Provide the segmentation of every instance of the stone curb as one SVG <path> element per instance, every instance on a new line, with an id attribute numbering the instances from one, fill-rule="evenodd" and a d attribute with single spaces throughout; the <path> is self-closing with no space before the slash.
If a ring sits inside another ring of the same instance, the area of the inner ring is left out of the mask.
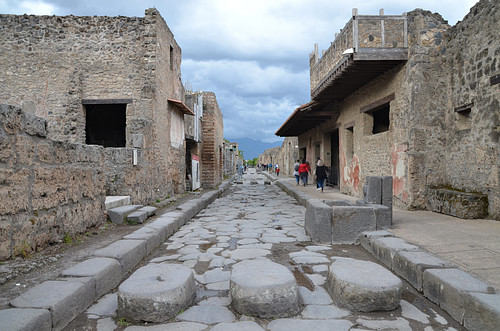
<path id="1" fill-rule="evenodd" d="M 397 275 L 410 283 L 413 287 L 427 298 L 437 304 L 458 322 L 469 330 L 488 330 L 497 328 L 500 324 L 500 294 L 495 294 L 494 289 L 483 282 L 474 278 L 465 272 L 456 268 L 450 263 L 433 256 L 419 247 L 408 243 L 385 230 L 363 232 L 359 237 L 359 241 L 362 247 L 376 257 L 385 265 Z M 299 190 L 282 180 L 277 180 L 267 173 L 261 172 L 285 192 L 294 198 L 306 208 L 309 200 L 314 200 L 311 196 Z M 448 272 L 461 281 L 450 279 Z M 451 302 L 449 298 L 454 298 Z"/>
<path id="2" fill-rule="evenodd" d="M 218 198 L 224 195 L 230 185 L 232 178 L 222 183 L 216 190 L 205 193 L 199 197 L 185 202 L 175 210 L 161 215 L 158 218 L 119 240 L 95 252 L 93 256 L 63 271 L 60 277 L 54 280 L 46 281 L 35 286 L 11 301 L 12 308 L 0 310 L 0 325 L 8 325 L 10 331 L 25 330 L 61 330 L 103 294 L 117 286 L 140 261 L 195 215 Z"/>
<path id="3" fill-rule="evenodd" d="M 359 237 L 362 246 L 396 274 L 407 281 L 425 297 L 439 306 L 458 322 L 469 330 L 492 330 L 500 325 L 500 295 L 494 293 L 494 289 L 483 282 L 474 278 L 469 274 L 457 268 L 452 264 L 438 258 L 416 246 L 410 244 L 386 231 L 376 231 L 372 232 L 365 232 Z"/>

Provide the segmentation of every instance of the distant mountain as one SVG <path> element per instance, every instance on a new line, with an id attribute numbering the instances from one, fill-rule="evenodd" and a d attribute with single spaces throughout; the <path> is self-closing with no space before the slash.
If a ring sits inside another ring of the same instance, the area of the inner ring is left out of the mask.
<path id="1" fill-rule="evenodd" d="M 239 144 L 239 150 L 243 151 L 243 155 L 246 160 L 249 160 L 257 157 L 264 152 L 264 150 L 282 145 L 282 141 L 278 141 L 270 143 L 263 142 L 248 138 L 227 138 L 230 142 L 234 142 Z"/>

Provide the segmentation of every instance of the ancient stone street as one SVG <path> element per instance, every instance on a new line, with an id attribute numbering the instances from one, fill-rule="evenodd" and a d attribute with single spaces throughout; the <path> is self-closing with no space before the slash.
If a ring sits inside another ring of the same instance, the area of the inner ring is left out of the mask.
<path id="1" fill-rule="evenodd" d="M 152 285 L 145 284 L 147 275 L 135 276 L 136 271 L 114 291 L 104 296 L 67 326 L 64 330 L 110 330 L 115 329 L 142 330 L 304 330 L 313 328 L 317 330 L 392 329 L 403 330 L 462 330 L 460 326 L 444 312 L 431 303 L 403 281 L 400 306 L 394 310 L 363 313 L 343 308 L 333 300 L 327 289 L 330 280 L 329 269 L 336 257 L 365 260 L 377 263 L 374 258 L 359 245 L 314 245 L 304 231 L 305 208 L 254 169 L 250 169 L 240 181 L 233 182 L 224 197 L 218 199 L 200 212 L 158 247 L 139 267 L 138 271 L 167 268 L 150 275 Z M 171 264 L 184 266 L 193 270 L 196 287 L 196 296 L 192 304 L 164 322 L 154 323 L 141 321 L 141 310 L 145 310 L 145 293 L 151 293 L 150 301 L 161 300 L 161 295 L 156 292 L 159 285 L 167 276 L 161 272 L 172 269 Z M 126 309 L 134 318 L 116 316 L 118 310 L 121 314 L 123 301 L 120 297 L 126 294 L 128 299 Z M 137 302 L 139 306 L 134 310 L 134 285 L 136 281 L 135 288 L 141 290 L 142 294 Z M 256 265 L 264 266 L 256 273 Z"/>

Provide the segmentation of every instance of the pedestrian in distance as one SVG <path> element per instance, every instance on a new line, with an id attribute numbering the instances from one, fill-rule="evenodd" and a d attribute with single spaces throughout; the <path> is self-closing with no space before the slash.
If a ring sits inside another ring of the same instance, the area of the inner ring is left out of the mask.
<path id="1" fill-rule="evenodd" d="M 299 173 L 300 160 L 296 160 L 296 163 L 294 165 L 294 170 L 293 175 L 295 176 L 296 180 L 296 184 L 299 185 L 300 178 Z"/>
<path id="2" fill-rule="evenodd" d="M 321 159 L 319 160 L 318 160 L 316 168 L 316 179 L 318 187 L 318 191 L 321 190 L 322 194 L 324 191 L 324 184 L 326 177 L 327 179 L 327 174 L 326 167 Z"/>
<path id="3" fill-rule="evenodd" d="M 305 160 L 303 160 L 301 164 L 299 166 L 298 172 L 303 185 L 305 187 L 307 183 L 307 179 L 309 170 L 308 171 L 308 166 Z"/>

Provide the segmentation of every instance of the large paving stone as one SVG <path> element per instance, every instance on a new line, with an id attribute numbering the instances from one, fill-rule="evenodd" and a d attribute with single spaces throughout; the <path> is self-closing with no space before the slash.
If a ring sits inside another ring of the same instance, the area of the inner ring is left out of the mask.
<path id="1" fill-rule="evenodd" d="M 11 308 L 9 309 L 0 310 L 0 329 L 8 331 L 48 331 L 52 330 L 52 326 L 51 315 L 48 309 Z"/>
<path id="2" fill-rule="evenodd" d="M 450 314 L 458 322 L 462 323 L 466 311 L 471 308 L 470 293 L 476 293 L 493 294 L 494 290 L 485 283 L 476 279 L 464 271 L 457 269 L 426 269 L 423 275 L 423 290 L 425 296 Z"/>
<path id="3" fill-rule="evenodd" d="M 52 328 L 56 330 L 61 330 L 79 314 L 92 304 L 95 298 L 95 282 L 90 278 L 80 278 L 73 280 L 68 280 L 46 281 L 34 287 L 13 300 L 10 304 L 16 308 L 33 308 L 48 309 L 52 317 Z"/>
<path id="4" fill-rule="evenodd" d="M 376 311 L 388 311 L 396 309 L 400 303 L 402 292 L 402 284 L 401 280 L 386 269 L 376 263 L 348 258 L 335 258 L 335 262 L 330 265 L 327 281 L 327 289 L 334 300 L 342 307 L 355 311 L 365 312 Z"/>
<path id="5" fill-rule="evenodd" d="M 375 255 L 374 250 L 374 241 L 379 238 L 384 237 L 393 237 L 395 236 L 391 233 L 385 230 L 380 230 L 376 231 L 370 231 L 362 232 L 359 238 L 360 243 L 363 248 L 373 255 Z"/>
<path id="6" fill-rule="evenodd" d="M 233 300 L 232 305 L 239 313 L 266 318 L 288 317 L 297 315 L 301 308 L 299 302 L 298 288 L 294 276 L 285 266 L 272 262 L 267 259 L 258 259 L 239 262 L 233 266 L 232 271 L 230 285 L 231 296 Z"/>
<path id="7" fill-rule="evenodd" d="M 126 240 L 120 240 L 113 243 L 101 249 L 95 251 L 94 254 L 97 257 L 109 257 L 118 260 L 122 267 L 122 276 L 124 276 L 138 264 L 146 255 L 146 240 Z"/>
<path id="8" fill-rule="evenodd" d="M 326 331 L 346 331 L 350 330 L 353 325 L 350 321 L 346 320 L 337 319 L 317 320 L 305 320 L 286 318 L 288 319 L 279 319 L 272 321 L 267 325 L 267 329 L 271 331 L 280 331 L 303 330 Z"/>
<path id="9" fill-rule="evenodd" d="M 249 321 L 240 321 L 242 322 L 226 323 L 220 323 L 215 326 L 210 330 L 212 331 L 263 331 L 265 330 L 256 323 L 257 322 Z"/>
<path id="10" fill-rule="evenodd" d="M 194 306 L 190 308 L 184 312 L 176 316 L 176 320 L 185 321 L 204 323 L 208 324 L 223 323 L 233 322 L 235 318 L 234 314 L 225 306 L 210 306 L 204 305 L 202 306 Z"/>
<path id="11" fill-rule="evenodd" d="M 64 277 L 90 277 L 95 279 L 96 289 L 96 297 L 99 297 L 112 289 L 119 284 L 122 278 L 121 264 L 116 259 L 110 258 L 91 258 L 69 268 L 64 270 L 60 275 Z"/>
<path id="12" fill-rule="evenodd" d="M 196 295 L 195 282 L 191 269 L 178 264 L 158 263 L 160 264 L 150 264 L 137 270 L 125 281 L 118 287 L 118 316 L 137 321 L 163 322 L 177 315 L 181 310 L 185 309 L 191 305 Z"/>

